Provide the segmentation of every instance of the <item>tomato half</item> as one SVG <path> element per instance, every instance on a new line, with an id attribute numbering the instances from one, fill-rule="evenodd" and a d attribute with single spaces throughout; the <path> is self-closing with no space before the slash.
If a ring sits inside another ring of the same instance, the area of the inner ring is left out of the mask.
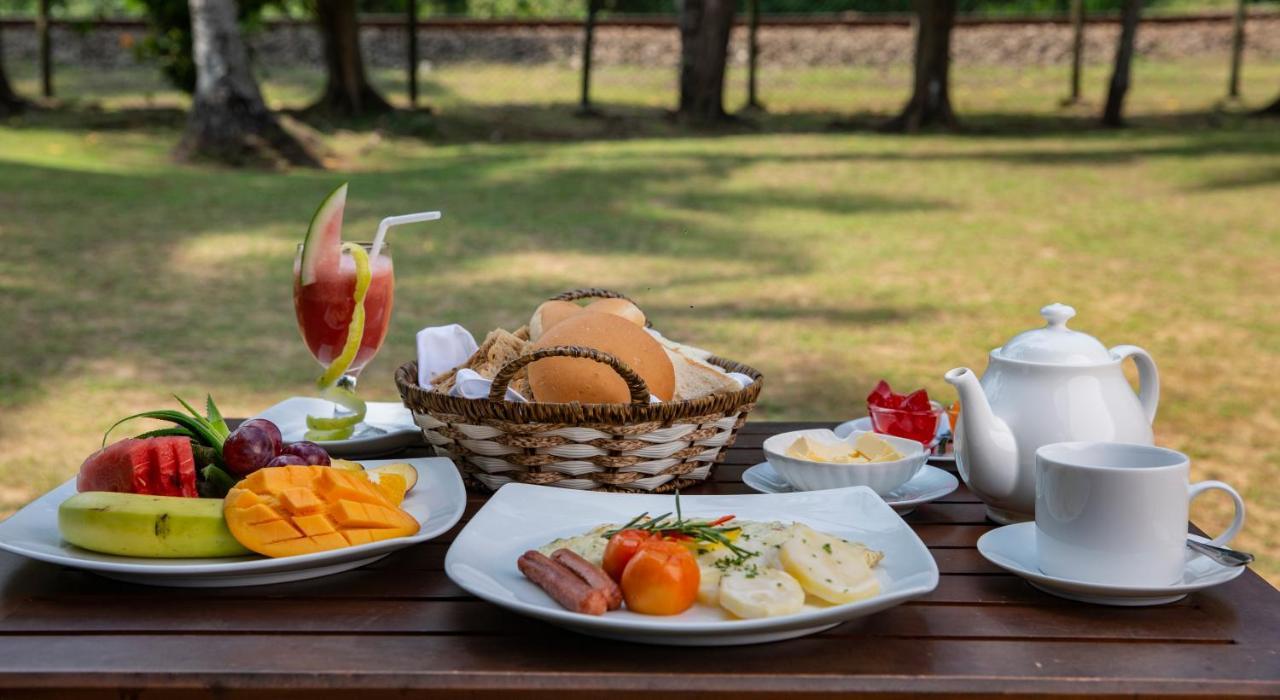
<path id="1" fill-rule="evenodd" d="M 628 563 L 642 545 L 652 539 L 652 535 L 648 532 L 636 529 L 629 529 L 617 532 L 610 538 L 603 555 L 602 568 L 615 582 L 620 582 L 625 568 Z"/>
<path id="2" fill-rule="evenodd" d="M 686 547 L 674 542 L 661 540 L 651 540 L 643 543 L 625 567 L 620 583 L 627 606 L 633 612 L 656 615 L 674 615 L 689 609 L 695 602 L 700 582 L 700 571 L 696 560 Z"/>

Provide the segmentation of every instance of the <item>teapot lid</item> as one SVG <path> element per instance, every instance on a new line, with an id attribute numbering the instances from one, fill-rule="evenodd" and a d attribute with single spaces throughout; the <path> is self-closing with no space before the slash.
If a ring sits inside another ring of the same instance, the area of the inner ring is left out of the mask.
<path id="1" fill-rule="evenodd" d="M 1002 359 L 1049 364 L 1086 365 L 1110 362 L 1113 358 L 1109 350 L 1098 340 L 1089 334 L 1069 329 L 1065 323 L 1077 313 L 1073 307 L 1059 303 L 1053 303 L 1042 308 L 1039 313 L 1048 321 L 1045 327 L 1025 331 L 1013 337 L 994 353 Z"/>

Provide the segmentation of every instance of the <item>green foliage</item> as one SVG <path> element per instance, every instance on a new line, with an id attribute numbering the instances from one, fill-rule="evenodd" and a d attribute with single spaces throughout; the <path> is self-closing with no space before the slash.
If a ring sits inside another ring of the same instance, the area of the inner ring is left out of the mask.
<path id="1" fill-rule="evenodd" d="M 188 0 L 125 0 L 132 6 L 140 10 L 146 17 L 150 26 L 149 34 L 135 48 L 139 57 L 157 64 L 168 81 L 176 87 L 189 93 L 195 90 L 196 72 L 192 54 L 192 37 Z M 259 22 L 263 9 L 274 0 L 237 0 L 238 15 L 242 26 L 251 27 Z"/>

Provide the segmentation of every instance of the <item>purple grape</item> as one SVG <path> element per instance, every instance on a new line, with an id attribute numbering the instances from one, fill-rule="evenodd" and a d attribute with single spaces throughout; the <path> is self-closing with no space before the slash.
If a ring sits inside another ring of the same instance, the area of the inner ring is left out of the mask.
<path id="1" fill-rule="evenodd" d="M 299 441 L 283 445 L 281 455 L 294 455 L 303 459 L 305 464 L 327 466 L 331 464 L 330 456 L 323 448 L 314 442 L 306 441 Z"/>
<path id="2" fill-rule="evenodd" d="M 308 464 L 304 459 L 296 455 L 290 454 L 280 454 L 269 461 L 264 467 L 276 467 L 292 465 L 304 466 Z"/>
<path id="3" fill-rule="evenodd" d="M 239 476 L 245 476 L 264 466 L 280 453 L 282 446 L 282 437 L 276 425 L 264 419 L 253 419 L 242 424 L 228 436 L 223 447 L 223 461 L 232 473 Z"/>

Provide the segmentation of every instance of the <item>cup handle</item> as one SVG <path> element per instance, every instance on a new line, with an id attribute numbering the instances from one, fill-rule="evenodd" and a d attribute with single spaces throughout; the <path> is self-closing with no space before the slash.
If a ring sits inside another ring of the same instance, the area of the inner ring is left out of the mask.
<path id="1" fill-rule="evenodd" d="M 1211 540 L 1210 544 L 1217 546 L 1224 546 L 1234 538 L 1240 531 L 1245 521 L 1245 505 L 1241 496 L 1229 485 L 1223 482 L 1214 480 L 1210 480 L 1190 484 L 1188 491 L 1188 500 L 1192 500 L 1203 493 L 1212 490 L 1219 490 L 1228 494 L 1234 502 L 1234 518 L 1232 523 L 1224 533 Z"/>

